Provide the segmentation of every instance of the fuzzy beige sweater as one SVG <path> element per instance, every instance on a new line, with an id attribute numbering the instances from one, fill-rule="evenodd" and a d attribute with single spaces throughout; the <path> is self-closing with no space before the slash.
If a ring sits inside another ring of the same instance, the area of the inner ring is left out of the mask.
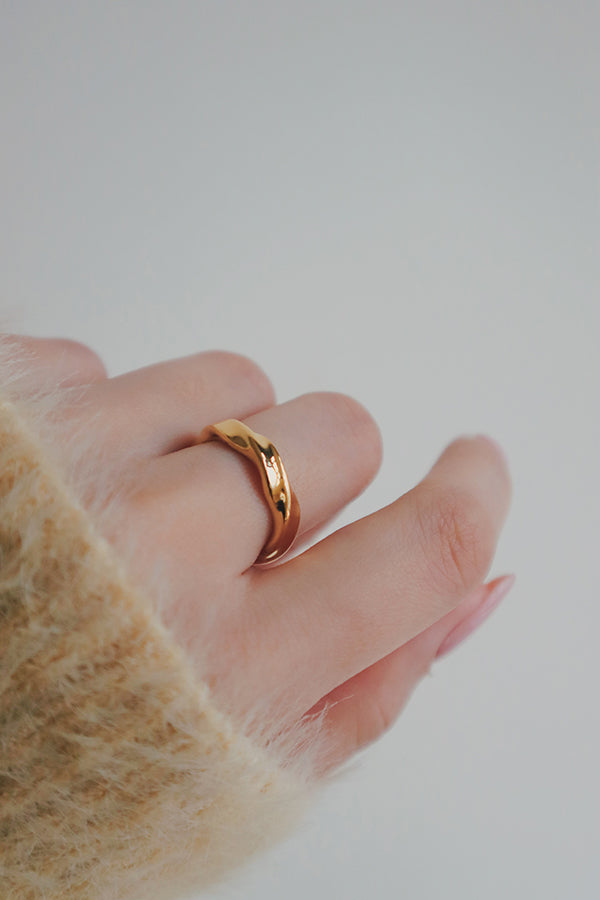
<path id="1" fill-rule="evenodd" d="M 61 407 L 68 390 L 54 386 L 41 391 L 33 386 L 26 357 L 0 344 L 0 897 L 4 900 L 53 900 L 73 898 L 171 900 L 192 894 L 223 878 L 253 854 L 285 836 L 299 821 L 317 785 L 318 725 L 292 727 L 257 710 L 248 718 L 217 702 L 202 679 L 198 666 L 167 625 L 168 587 L 149 572 L 146 584 L 130 578 L 126 552 L 119 553 L 102 533 L 117 507 L 109 502 L 110 462 L 99 458 L 89 443 L 66 440 L 61 429 Z"/>

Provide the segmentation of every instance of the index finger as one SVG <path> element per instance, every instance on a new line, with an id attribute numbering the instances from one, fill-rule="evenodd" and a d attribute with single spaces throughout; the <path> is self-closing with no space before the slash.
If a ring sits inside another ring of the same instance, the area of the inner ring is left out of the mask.
<path id="1" fill-rule="evenodd" d="M 260 641 L 265 640 L 275 655 L 280 654 L 281 679 L 284 671 L 298 666 L 307 673 L 299 706 L 310 705 L 328 691 L 401 646 L 450 611 L 485 578 L 495 552 L 497 540 L 509 507 L 511 488 L 505 458 L 495 443 L 484 436 L 458 438 L 448 447 L 419 485 L 386 507 L 335 532 L 294 559 L 271 570 L 249 572 L 251 586 L 250 603 L 257 602 L 256 618 L 261 624 Z"/>

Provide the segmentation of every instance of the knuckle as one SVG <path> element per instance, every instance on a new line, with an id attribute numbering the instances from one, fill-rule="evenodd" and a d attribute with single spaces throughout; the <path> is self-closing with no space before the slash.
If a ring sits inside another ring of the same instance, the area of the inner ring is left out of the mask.
<path id="1" fill-rule="evenodd" d="M 495 543 L 492 524 L 482 504 L 471 494 L 463 490 L 437 488 L 429 491 L 421 497 L 417 506 L 419 528 L 429 566 L 429 576 L 436 586 L 453 593 L 467 591 L 484 578 L 492 559 Z"/>
<path id="2" fill-rule="evenodd" d="M 342 436 L 347 436 L 351 443 L 355 459 L 357 445 L 364 451 L 360 456 L 367 468 L 366 477 L 369 481 L 378 469 L 381 463 L 383 452 L 381 432 L 375 420 L 366 407 L 352 396 L 339 392 L 318 392 L 308 395 L 319 409 L 324 420 L 324 427 L 335 429 L 336 433 Z"/>
<path id="3" fill-rule="evenodd" d="M 371 415 L 365 407 L 357 400 L 352 396 L 339 392 L 322 392 L 319 396 L 323 397 L 331 409 L 331 413 L 349 428 L 353 430 L 369 429 L 377 427 Z"/>
<path id="4" fill-rule="evenodd" d="M 60 338 L 55 341 L 62 353 L 70 357 L 89 375 L 96 378 L 107 378 L 108 374 L 105 364 L 97 353 L 85 343 L 76 340 L 65 338 Z"/>
<path id="5" fill-rule="evenodd" d="M 37 337 L 15 334 L 2 334 L 2 342 L 17 349 L 18 352 L 25 352 L 28 356 L 32 353 L 34 361 L 48 362 L 70 367 L 73 366 L 92 380 L 108 378 L 106 367 L 98 354 L 91 348 L 82 342 L 73 339 L 61 337 Z"/>
<path id="6" fill-rule="evenodd" d="M 257 396 L 267 405 L 275 405 L 276 401 L 274 388 L 270 379 L 261 367 L 252 359 L 244 355 L 229 351 L 215 350 L 205 354 L 211 357 L 216 366 L 222 368 L 236 384 L 242 382 L 250 385 Z"/>

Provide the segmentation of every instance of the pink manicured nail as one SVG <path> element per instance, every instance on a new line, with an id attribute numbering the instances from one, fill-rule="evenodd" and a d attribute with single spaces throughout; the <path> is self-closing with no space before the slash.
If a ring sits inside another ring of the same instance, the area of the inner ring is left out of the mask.
<path id="1" fill-rule="evenodd" d="M 443 656 L 471 635 L 489 616 L 511 589 L 516 579 L 515 574 L 509 574 L 498 579 L 490 585 L 490 590 L 477 608 L 451 631 L 442 642 L 436 654 L 436 658 Z"/>

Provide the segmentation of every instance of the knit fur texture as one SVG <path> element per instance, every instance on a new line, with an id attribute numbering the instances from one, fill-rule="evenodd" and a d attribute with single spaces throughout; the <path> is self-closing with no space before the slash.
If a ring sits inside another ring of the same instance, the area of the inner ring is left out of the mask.
<path id="1" fill-rule="evenodd" d="M 223 696 L 202 677 L 203 651 L 210 643 L 209 618 L 186 644 L 178 627 L 175 605 L 159 559 L 150 570 L 133 574 L 137 536 L 127 534 L 123 498 L 113 486 L 126 483 L 123 470 L 135 471 L 135 458 L 117 461 L 105 458 L 86 432 L 64 429 L 66 410 L 83 392 L 35 372 L 26 351 L 0 336 L 0 896 L 5 900 L 177 900 L 222 880 L 254 854 L 286 836 L 299 824 L 316 789 L 325 783 L 315 773 L 323 752 L 321 720 L 286 721 L 284 696 L 276 706 L 258 701 L 253 709 L 238 707 L 230 684 Z M 117 532 L 125 536 L 117 550 L 105 535 Z"/>

